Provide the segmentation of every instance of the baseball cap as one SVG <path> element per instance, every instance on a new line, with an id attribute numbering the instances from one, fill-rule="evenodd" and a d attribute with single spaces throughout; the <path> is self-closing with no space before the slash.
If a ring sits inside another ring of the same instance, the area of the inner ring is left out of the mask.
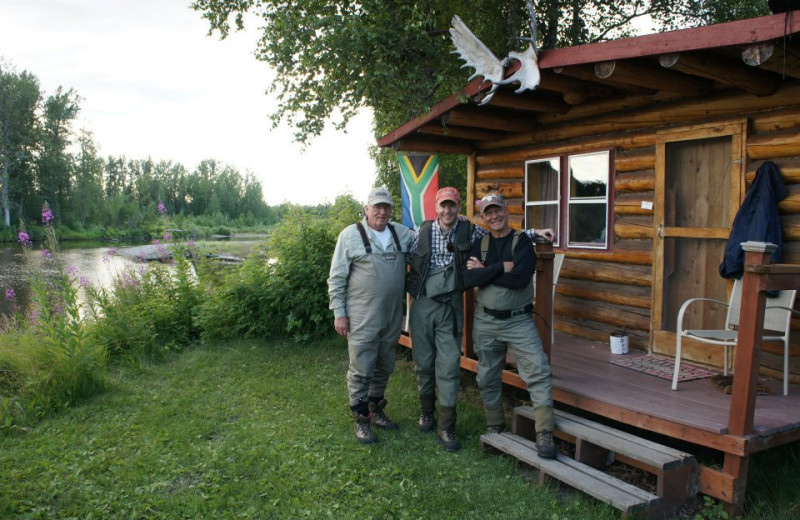
<path id="1" fill-rule="evenodd" d="M 480 205 L 479 206 L 482 215 L 490 206 L 497 206 L 503 208 L 508 207 L 502 195 L 495 193 L 491 193 L 484 196 L 480 201 Z"/>
<path id="2" fill-rule="evenodd" d="M 394 207 L 394 203 L 388 188 L 381 186 L 383 187 L 378 187 L 371 190 L 368 196 L 367 200 L 367 204 L 371 205 L 380 204 L 388 204 Z"/>
<path id="3" fill-rule="evenodd" d="M 451 201 L 457 204 L 461 203 L 461 198 L 458 190 L 452 187 L 445 187 L 438 190 L 435 200 L 437 204 L 445 200 Z"/>

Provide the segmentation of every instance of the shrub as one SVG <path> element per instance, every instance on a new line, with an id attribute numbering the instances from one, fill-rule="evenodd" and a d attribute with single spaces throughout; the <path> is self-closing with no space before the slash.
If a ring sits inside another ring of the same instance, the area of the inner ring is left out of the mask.
<path id="1" fill-rule="evenodd" d="M 112 358 L 122 358 L 130 360 L 163 358 L 167 353 L 184 348 L 199 336 L 194 317 L 200 300 L 199 290 L 193 276 L 191 264 L 183 255 L 177 255 L 174 271 L 161 264 L 142 265 L 137 269 L 126 270 L 114 282 L 112 290 L 89 288 L 91 311 L 94 320 L 88 325 L 92 337 L 107 349 Z"/>
<path id="2" fill-rule="evenodd" d="M 324 337 L 332 332 L 332 315 L 328 308 L 327 279 L 337 235 L 341 229 L 358 218 L 360 206 L 351 196 L 340 196 L 332 206 L 324 207 L 316 213 L 300 208 L 292 208 L 284 219 L 272 231 L 269 243 L 270 263 L 258 258 L 250 258 L 240 270 L 228 274 L 226 279 L 214 284 L 202 306 L 199 318 L 204 337 L 211 339 L 281 335 L 291 336 L 296 340 Z"/>

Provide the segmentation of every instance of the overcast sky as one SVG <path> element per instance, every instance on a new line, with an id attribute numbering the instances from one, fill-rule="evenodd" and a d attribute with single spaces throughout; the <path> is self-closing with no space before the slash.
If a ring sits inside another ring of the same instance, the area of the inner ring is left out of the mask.
<path id="1" fill-rule="evenodd" d="M 243 175 L 251 170 L 262 183 L 266 201 L 272 205 L 287 201 L 304 204 L 332 201 L 338 194 L 349 192 L 364 201 L 374 178 L 374 165 L 369 156 L 369 148 L 375 141 L 371 133 L 371 117 L 366 113 L 350 123 L 346 133 L 330 129 L 303 152 L 300 146 L 292 142 L 290 128 L 271 130 L 270 116 L 276 103 L 264 94 L 273 76 L 268 67 L 254 58 L 255 41 L 260 33 L 255 26 L 243 34 L 233 34 L 223 41 L 207 34 L 208 24 L 188 6 L 192 0 L 0 0 L 0 57 L 12 63 L 18 72 L 26 69 L 37 76 L 46 95 L 52 94 L 58 86 L 75 89 L 83 99 L 75 130 L 84 127 L 92 131 L 102 157 L 123 155 L 130 159 L 173 160 L 193 170 L 201 160 L 212 158 L 236 167 Z"/>

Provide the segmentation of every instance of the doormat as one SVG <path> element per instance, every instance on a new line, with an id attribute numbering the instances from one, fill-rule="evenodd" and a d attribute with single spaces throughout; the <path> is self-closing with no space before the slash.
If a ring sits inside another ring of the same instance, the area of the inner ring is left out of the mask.
<path id="1" fill-rule="evenodd" d="M 672 359 L 646 355 L 637 357 L 623 357 L 619 359 L 615 358 L 610 360 L 610 363 L 671 381 L 673 376 L 674 368 L 674 360 Z M 701 367 L 687 363 L 683 360 L 680 365 L 679 374 L 679 381 L 687 381 L 712 377 L 717 374 Z"/>

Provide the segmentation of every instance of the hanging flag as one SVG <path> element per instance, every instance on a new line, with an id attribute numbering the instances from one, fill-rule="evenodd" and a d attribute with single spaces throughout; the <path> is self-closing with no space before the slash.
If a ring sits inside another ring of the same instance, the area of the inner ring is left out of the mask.
<path id="1" fill-rule="evenodd" d="M 405 154 L 397 153 L 401 176 L 401 187 L 403 224 L 415 230 L 424 220 L 436 219 L 435 198 L 438 187 L 438 155 L 418 154 Z"/>

